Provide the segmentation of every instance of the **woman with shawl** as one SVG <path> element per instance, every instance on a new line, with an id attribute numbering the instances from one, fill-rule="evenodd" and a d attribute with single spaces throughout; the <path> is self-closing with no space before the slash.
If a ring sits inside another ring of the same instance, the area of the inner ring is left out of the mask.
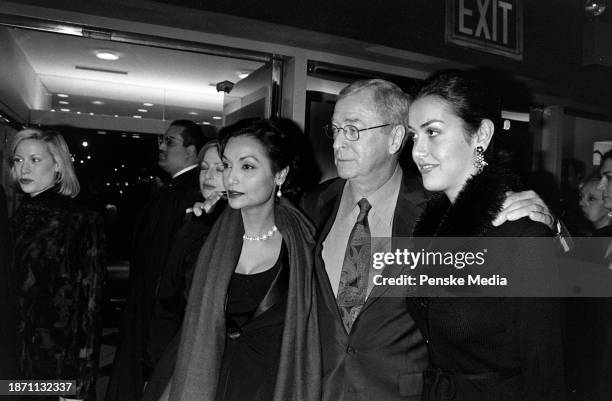
<path id="1" fill-rule="evenodd" d="M 320 396 L 320 352 L 313 271 L 314 228 L 303 215 L 281 196 L 295 189 L 292 180 L 298 161 L 298 140 L 273 121 L 259 119 L 250 119 L 239 122 L 225 130 L 221 142 L 221 153 L 224 166 L 223 178 L 229 205 L 216 222 L 199 256 L 189 297 L 174 374 L 166 393 L 172 401 L 189 399 L 229 401 L 246 400 L 318 400 Z"/>

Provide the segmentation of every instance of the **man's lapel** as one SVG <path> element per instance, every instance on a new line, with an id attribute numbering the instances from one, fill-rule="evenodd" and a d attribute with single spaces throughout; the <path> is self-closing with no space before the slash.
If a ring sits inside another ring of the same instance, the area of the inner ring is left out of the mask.
<path id="1" fill-rule="evenodd" d="M 342 185 L 333 185 L 318 198 L 317 205 L 321 224 L 315 249 L 315 272 L 319 289 L 319 296 L 323 298 L 324 303 L 332 315 L 337 315 L 336 323 L 342 325 L 342 331 L 346 333 L 342 323 L 335 296 L 332 288 L 329 279 L 322 256 L 323 243 L 327 237 L 335 220 L 339 207 L 345 180 L 341 180 Z"/>

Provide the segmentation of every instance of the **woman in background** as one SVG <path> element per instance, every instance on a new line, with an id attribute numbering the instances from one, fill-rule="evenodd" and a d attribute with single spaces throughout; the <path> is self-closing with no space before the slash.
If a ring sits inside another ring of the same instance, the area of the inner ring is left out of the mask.
<path id="1" fill-rule="evenodd" d="M 423 177 L 423 185 L 427 190 L 437 192 L 428 203 L 415 227 L 414 236 L 433 238 L 429 246 L 442 244 L 442 237 L 463 237 L 468 250 L 488 248 L 484 275 L 492 274 L 490 267 L 507 274 L 556 268 L 553 240 L 533 241 L 533 237 L 546 237 L 551 235 L 546 226 L 524 218 L 494 227 L 492 222 L 501 208 L 507 191 L 519 191 L 523 189 L 516 175 L 496 165 L 492 157 L 491 144 L 500 115 L 499 102 L 491 89 L 472 72 L 456 71 L 443 71 L 428 78 L 417 92 L 409 111 L 409 130 L 413 138 L 412 156 Z M 424 298 L 415 316 L 427 342 L 432 367 L 425 376 L 424 401 L 468 401 L 564 400 L 560 310 L 558 303 L 547 299 L 487 298 L 460 298 L 448 297 Z M 510 241 L 499 242 L 499 237 L 528 237 L 517 246 Z"/>
<path id="2" fill-rule="evenodd" d="M 583 182 L 580 186 L 580 206 L 586 218 L 592 225 L 592 232 L 603 228 L 610 225 L 612 220 L 612 216 L 610 212 L 611 208 L 606 208 L 604 204 L 604 190 L 600 189 L 599 186 L 601 180 L 598 178 L 592 178 Z"/>
<path id="3" fill-rule="evenodd" d="M 298 188 L 291 178 L 298 167 L 299 141 L 271 120 L 248 119 L 227 127 L 221 140 L 224 169 L 224 185 L 228 195 L 229 206 L 218 219 L 198 258 L 182 331 L 178 359 L 169 391 L 171 400 L 188 399 L 228 401 L 247 400 L 252 401 L 319 400 L 321 371 L 316 297 L 313 276 L 314 228 L 299 211 L 281 196 Z"/>
<path id="4" fill-rule="evenodd" d="M 603 191 L 603 206 L 608 212 L 607 217 L 612 219 L 612 149 L 603 155 L 601 159 L 600 170 L 600 180 L 597 189 Z M 612 225 L 608 225 L 600 228 L 593 233 L 593 237 L 604 237 L 604 259 L 607 263 L 608 267 L 612 269 L 612 237 Z"/>
<path id="5" fill-rule="evenodd" d="M 94 399 L 101 333 L 100 319 L 101 291 L 104 279 L 103 248 L 103 228 L 99 216 L 80 207 L 72 200 L 79 194 L 79 184 L 72 165 L 70 152 L 63 137 L 58 132 L 27 129 L 17 133 L 12 144 L 10 158 L 11 176 L 26 196 L 10 221 L 14 242 L 11 274 L 17 288 L 19 321 L 17 349 L 20 379 L 76 379 L 76 399 Z"/>

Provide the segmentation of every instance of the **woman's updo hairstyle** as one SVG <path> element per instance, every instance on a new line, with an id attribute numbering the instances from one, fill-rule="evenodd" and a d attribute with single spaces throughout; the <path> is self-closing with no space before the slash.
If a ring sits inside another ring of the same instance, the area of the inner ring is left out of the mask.
<path id="1" fill-rule="evenodd" d="M 242 119 L 235 124 L 222 128 L 219 133 L 220 152 L 222 156 L 229 139 L 246 135 L 258 141 L 266 150 L 271 163 L 272 173 L 276 173 L 289 166 L 289 172 L 282 186 L 283 197 L 287 197 L 290 201 L 296 201 L 309 184 L 308 179 L 304 179 L 305 170 L 302 165 L 303 158 L 301 155 L 304 148 L 304 135 L 294 122 L 283 119 L 276 120 L 256 118 Z"/>
<path id="2" fill-rule="evenodd" d="M 501 100 L 495 88 L 477 71 L 451 70 L 443 70 L 435 73 L 424 81 L 418 88 L 414 96 L 414 100 L 428 96 L 436 96 L 447 102 L 453 109 L 454 113 L 463 120 L 467 139 L 474 135 L 480 126 L 483 119 L 491 120 L 497 130 L 500 126 L 501 118 Z M 493 155 L 493 138 L 484 156 Z"/>

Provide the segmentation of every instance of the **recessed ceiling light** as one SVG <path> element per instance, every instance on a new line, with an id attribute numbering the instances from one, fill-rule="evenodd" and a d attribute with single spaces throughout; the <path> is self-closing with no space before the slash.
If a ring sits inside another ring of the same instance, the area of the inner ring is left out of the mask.
<path id="1" fill-rule="evenodd" d="M 138 109 L 137 111 L 144 113 L 148 112 L 148 110 L 146 109 Z"/>
<path id="2" fill-rule="evenodd" d="M 203 121 L 202 124 L 205 125 L 210 125 L 211 123 L 207 121 Z"/>
<path id="3" fill-rule="evenodd" d="M 49 110 L 52 112 L 53 112 L 57 111 L 54 109 Z"/>
<path id="4" fill-rule="evenodd" d="M 81 112 L 79 111 L 77 111 L 77 114 L 81 114 Z"/>
<path id="5" fill-rule="evenodd" d="M 147 107 L 151 107 L 155 105 L 152 103 L 147 102 L 142 104 Z"/>
<path id="6" fill-rule="evenodd" d="M 98 105 L 104 105 L 104 102 L 102 101 L 96 100 L 91 102 L 93 103 L 91 104 Z"/>
<path id="7" fill-rule="evenodd" d="M 223 118 L 219 116 L 213 116 L 212 118 L 216 120 L 220 120 Z"/>
<path id="8" fill-rule="evenodd" d="M 82 144 L 83 147 L 88 147 L 88 145 L 89 145 L 87 141 L 83 141 Z"/>
<path id="9" fill-rule="evenodd" d="M 138 119 L 142 118 L 142 116 L 138 115 L 133 115 L 133 118 L 137 118 Z"/>
<path id="10" fill-rule="evenodd" d="M 194 111 L 192 111 L 187 114 L 191 115 L 198 115 L 198 113 Z"/>
<path id="11" fill-rule="evenodd" d="M 57 94 L 58 97 L 65 98 L 70 97 L 66 94 Z"/>
<path id="12" fill-rule="evenodd" d="M 67 105 L 70 103 L 67 101 L 60 101 L 58 103 L 63 105 Z"/>
<path id="13" fill-rule="evenodd" d="M 67 108 L 61 108 L 60 110 L 64 112 L 68 112 L 71 110 Z"/>
<path id="14" fill-rule="evenodd" d="M 114 115 L 114 117 L 118 117 L 118 115 Z"/>
<path id="15" fill-rule="evenodd" d="M 91 115 L 94 115 L 94 113 L 92 112 L 88 113 Z"/>
<path id="16" fill-rule="evenodd" d="M 119 54 L 113 51 L 104 50 L 102 51 L 96 51 L 96 57 L 103 60 L 111 61 L 115 61 L 119 59 Z"/>

